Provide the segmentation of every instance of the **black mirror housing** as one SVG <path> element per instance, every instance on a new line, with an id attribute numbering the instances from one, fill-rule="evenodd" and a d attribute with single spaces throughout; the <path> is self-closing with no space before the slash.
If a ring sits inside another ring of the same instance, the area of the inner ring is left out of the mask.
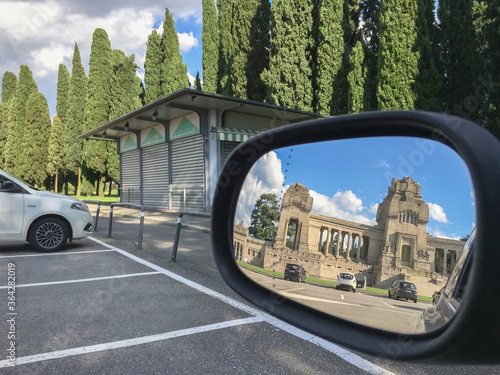
<path id="1" fill-rule="evenodd" d="M 497 346 L 500 335 L 500 299 L 491 297 L 491 288 L 500 284 L 500 251 L 497 236 L 499 230 L 500 202 L 498 191 L 500 184 L 500 142 L 490 133 L 476 124 L 464 119 L 444 114 L 416 111 L 392 111 L 340 116 L 290 125 L 265 132 L 243 143 L 235 149 L 226 162 L 220 174 L 213 201 L 212 220 L 212 246 L 216 263 L 223 278 L 234 290 L 256 306 L 281 319 L 304 330 L 341 345 L 375 355 L 404 360 L 418 360 L 431 363 L 500 363 Z M 474 257 L 463 304 L 451 322 L 441 329 L 420 335 L 402 335 L 372 328 L 331 316 L 275 294 L 257 284 L 244 275 L 235 262 L 233 248 L 233 229 L 236 203 L 244 181 L 252 166 L 261 156 L 274 149 L 319 141 L 375 137 L 381 136 L 411 136 L 429 139 L 443 143 L 457 152 L 468 167 L 474 189 L 476 210 L 476 235 Z"/>

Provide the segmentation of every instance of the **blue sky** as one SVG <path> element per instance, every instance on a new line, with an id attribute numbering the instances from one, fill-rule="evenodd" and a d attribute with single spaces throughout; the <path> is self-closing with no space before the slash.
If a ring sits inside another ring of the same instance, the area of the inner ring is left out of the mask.
<path id="1" fill-rule="evenodd" d="M 20 65 L 25 64 L 31 68 L 39 90 L 48 100 L 51 116 L 55 115 L 58 65 L 62 62 L 71 71 L 74 42 L 78 43 L 84 67 L 88 75 L 88 65 L 93 31 L 99 27 L 107 31 L 113 49 L 122 49 L 127 55 L 135 54 L 136 62 L 141 68 L 137 74 L 142 77 L 147 38 L 154 28 L 160 28 L 167 7 L 173 15 L 176 29 L 178 33 L 183 59 L 188 68 L 188 74 L 194 77 L 198 70 L 202 76 L 202 47 L 201 43 L 202 21 L 202 6 L 200 0 L 109 0 L 105 1 L 99 0 L 29 0 L 21 1 L 1 0 L 0 8 L 0 81 L 5 71 L 10 71 L 18 75 Z"/>
<path id="2" fill-rule="evenodd" d="M 245 185 L 240 199 L 241 203 L 237 219 L 247 221 L 256 199 L 262 192 L 272 192 L 280 196 L 289 185 L 299 182 L 309 188 L 314 200 L 313 211 L 330 216 L 373 225 L 377 206 L 385 197 L 392 178 L 402 178 L 408 176 L 421 185 L 421 194 L 424 201 L 429 205 L 430 217 L 426 230 L 431 234 L 441 237 L 458 238 L 469 233 L 475 220 L 475 211 L 473 197 L 473 190 L 467 168 L 461 159 L 449 148 L 433 141 L 415 138 L 386 137 L 336 141 L 304 145 L 278 150 L 267 155 L 255 165 Z"/>

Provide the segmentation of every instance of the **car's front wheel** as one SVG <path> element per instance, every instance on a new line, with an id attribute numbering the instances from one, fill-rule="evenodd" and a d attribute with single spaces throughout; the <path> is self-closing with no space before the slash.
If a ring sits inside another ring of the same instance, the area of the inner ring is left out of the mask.
<path id="1" fill-rule="evenodd" d="M 40 251 L 48 252 L 61 250 L 64 247 L 68 239 L 68 227 L 62 220 L 55 218 L 49 217 L 47 218 L 43 218 L 35 222 L 32 226 L 28 234 L 28 240 L 33 247 Z"/>

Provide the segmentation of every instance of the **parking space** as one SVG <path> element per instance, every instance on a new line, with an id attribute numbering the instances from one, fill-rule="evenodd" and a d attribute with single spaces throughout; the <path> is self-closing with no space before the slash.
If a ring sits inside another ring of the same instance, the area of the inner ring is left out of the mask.
<path id="1" fill-rule="evenodd" d="M 7 374 L 115 374 L 211 373 L 224 374 L 324 374 L 339 373 L 360 374 L 367 373 L 378 374 L 407 373 L 406 367 L 394 366 L 391 362 L 353 353 L 276 319 L 250 306 L 223 282 L 212 259 L 209 234 L 187 230 L 181 234 L 178 263 L 168 263 L 175 228 L 156 224 L 145 228 L 143 250 L 136 250 L 137 221 L 129 218 L 115 218 L 113 238 L 107 238 L 107 232 L 98 232 L 91 238 L 69 244 L 64 251 L 56 253 L 36 253 L 27 245 L 0 244 L 0 310 L 2 314 L 0 321 L 0 372 Z M 15 311 L 9 310 L 8 275 L 13 268 L 15 275 Z M 15 333 L 14 350 L 16 367 L 12 367 L 10 340 L 6 336 Z M 436 373 L 417 366 L 417 374 Z M 106 218 L 102 218 L 103 228 L 107 225 Z M 397 368 L 392 373 L 384 368 Z"/>
<path id="2" fill-rule="evenodd" d="M 278 364 L 281 369 L 272 373 L 302 373 L 307 369 L 320 373 L 329 373 L 332 358 L 336 357 L 332 350 L 318 352 L 316 345 L 300 336 L 304 334 L 300 329 L 290 336 L 291 327 L 247 305 L 222 282 L 210 257 L 209 235 L 198 232 L 185 232 L 178 251 L 185 261 L 174 264 L 166 263 L 170 242 L 157 240 L 163 236 L 171 237 L 174 227 L 159 226 L 150 232 L 145 231 L 145 250 L 134 250 L 134 220 L 124 218 L 117 220 L 115 238 L 109 239 L 102 233 L 96 233 L 94 237 L 70 244 L 64 251 L 56 253 L 36 253 L 28 245 L 0 244 L 0 281 L 0 292 L 6 297 L 9 287 L 7 275 L 13 268 L 15 275 L 15 310 L 8 310 L 8 298 L 4 298 L 4 319 L 0 319 L 0 332 L 14 333 L 15 368 L 9 356 L 13 351 L 2 350 L 0 356 L 1 373 L 66 373 L 73 369 L 78 373 L 163 373 L 167 367 L 174 373 L 267 373 Z M 291 358 L 292 348 L 298 346 L 309 352 L 307 358 Z M 350 373 L 365 372 L 340 359 L 338 366 L 351 369 Z M 15 322 L 13 331 L 9 319 Z"/>

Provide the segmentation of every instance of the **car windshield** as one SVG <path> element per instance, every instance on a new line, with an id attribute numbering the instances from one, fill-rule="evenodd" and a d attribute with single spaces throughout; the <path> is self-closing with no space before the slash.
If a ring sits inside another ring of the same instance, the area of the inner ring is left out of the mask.
<path id="1" fill-rule="evenodd" d="M 340 276 L 342 279 L 351 280 L 355 277 L 351 274 L 347 273 L 341 273 Z"/>
<path id="2" fill-rule="evenodd" d="M 294 264 L 291 264 L 287 265 L 287 268 L 291 270 L 298 270 L 299 268 L 299 266 Z"/>
<path id="3" fill-rule="evenodd" d="M 403 282 L 405 283 L 401 283 L 401 288 L 415 290 L 416 288 L 417 287 L 414 284 L 410 283 Z"/>

